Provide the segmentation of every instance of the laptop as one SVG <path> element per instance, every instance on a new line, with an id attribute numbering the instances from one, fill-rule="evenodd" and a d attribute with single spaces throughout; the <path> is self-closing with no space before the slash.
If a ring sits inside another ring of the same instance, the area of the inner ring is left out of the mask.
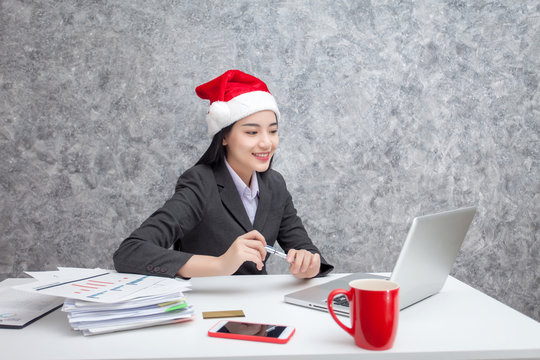
<path id="1" fill-rule="evenodd" d="M 468 230 L 476 212 L 476 207 L 468 207 L 436 214 L 415 217 L 413 221 L 390 278 L 367 273 L 355 273 L 333 280 L 285 295 L 284 302 L 320 310 L 327 311 L 326 299 L 329 293 L 335 288 L 349 289 L 348 283 L 352 280 L 366 278 L 385 278 L 397 283 L 400 287 L 399 300 L 401 310 L 437 293 L 441 290 L 447 278 Z M 348 303 L 345 296 L 341 295 L 334 298 L 334 309 L 337 314 L 349 316 Z"/>

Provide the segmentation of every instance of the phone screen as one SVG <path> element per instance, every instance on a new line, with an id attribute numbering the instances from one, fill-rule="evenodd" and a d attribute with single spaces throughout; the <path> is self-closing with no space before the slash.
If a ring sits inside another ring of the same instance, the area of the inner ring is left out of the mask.
<path id="1" fill-rule="evenodd" d="M 249 323 L 243 322 L 228 322 L 216 331 L 219 333 L 227 333 L 245 335 L 258 336 L 263 337 L 278 338 L 286 328 L 285 326 L 280 326 L 264 324 Z"/>

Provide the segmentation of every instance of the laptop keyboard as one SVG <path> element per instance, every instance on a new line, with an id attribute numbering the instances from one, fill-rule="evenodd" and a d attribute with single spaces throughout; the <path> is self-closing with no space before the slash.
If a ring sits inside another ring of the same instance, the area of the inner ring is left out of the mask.
<path id="1" fill-rule="evenodd" d="M 341 294 L 342 295 L 338 295 L 333 298 L 333 304 L 342 306 L 349 307 L 349 301 L 348 301 L 346 296 Z"/>

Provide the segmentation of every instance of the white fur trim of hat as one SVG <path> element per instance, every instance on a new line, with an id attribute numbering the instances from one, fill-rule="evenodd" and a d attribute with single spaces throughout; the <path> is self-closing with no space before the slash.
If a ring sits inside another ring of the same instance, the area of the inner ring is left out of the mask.
<path id="1" fill-rule="evenodd" d="M 276 119 L 279 120 L 280 114 L 275 99 L 270 93 L 262 91 L 253 91 L 237 96 L 226 102 L 220 101 L 216 101 L 211 104 L 206 119 L 210 138 L 222 129 L 248 116 L 260 111 L 267 110 L 273 111 L 276 115 Z"/>

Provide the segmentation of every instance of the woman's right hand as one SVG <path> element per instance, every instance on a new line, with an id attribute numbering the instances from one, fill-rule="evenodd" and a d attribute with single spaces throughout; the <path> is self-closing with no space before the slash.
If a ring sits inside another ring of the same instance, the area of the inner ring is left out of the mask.
<path id="1" fill-rule="evenodd" d="M 254 230 L 238 237 L 224 254 L 219 257 L 221 264 L 224 273 L 230 275 L 237 271 L 240 266 L 246 261 L 250 261 L 256 264 L 258 270 L 261 271 L 264 265 L 263 261 L 266 255 L 266 249 L 265 251 L 266 242 L 264 236 L 256 230 Z"/>

